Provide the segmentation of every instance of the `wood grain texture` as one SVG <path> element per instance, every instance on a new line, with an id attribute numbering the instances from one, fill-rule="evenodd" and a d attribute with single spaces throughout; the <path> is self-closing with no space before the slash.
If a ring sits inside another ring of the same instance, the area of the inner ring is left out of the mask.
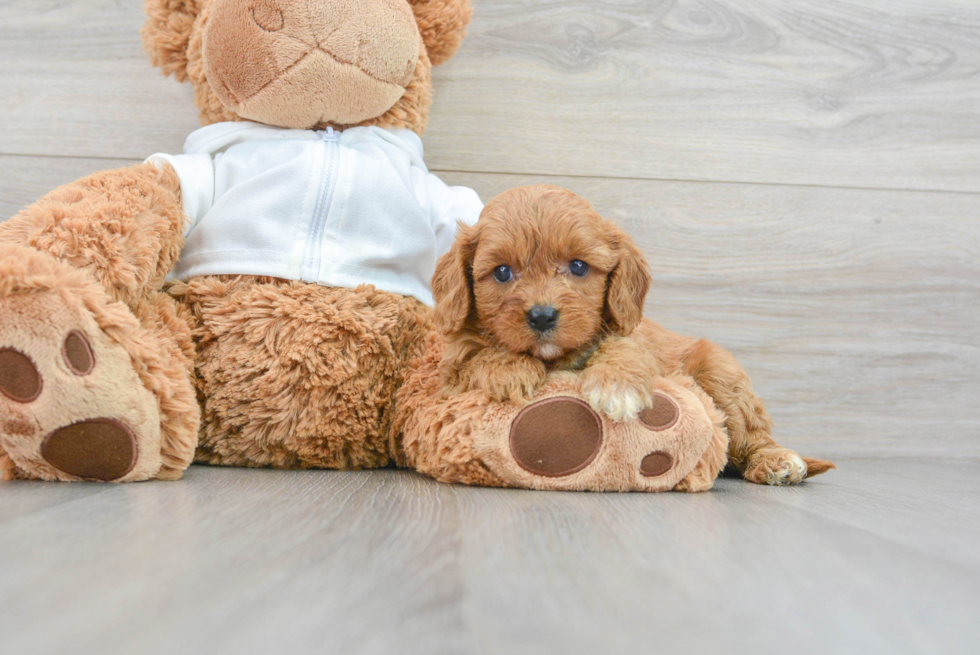
<path id="1" fill-rule="evenodd" d="M 286 472 L 193 467 L 181 484 L 145 483 L 120 487 L 5 483 L 0 486 L 4 504 L 31 509 L 0 517 L 0 622 L 4 653 L 201 653 L 320 652 L 412 654 L 698 652 L 755 653 L 775 648 L 797 652 L 968 653 L 980 635 L 975 617 L 980 586 L 976 497 L 980 492 L 975 461 L 906 460 L 882 462 L 852 460 L 836 472 L 795 489 L 764 488 L 723 479 L 715 492 L 697 495 L 551 493 L 453 487 L 406 472 Z"/>
<path id="2" fill-rule="evenodd" d="M 966 0 L 934 1 L 639 0 L 614 3 L 560 0 L 478 2 L 469 42 L 444 74 L 427 142 L 438 152 L 431 162 L 437 168 L 478 171 L 905 188 L 980 190 L 980 7 Z"/>
<path id="3" fill-rule="evenodd" d="M 143 20 L 142 1 L 120 2 L 113 0 L 13 0 L 0 3 L 0 58 L 5 64 L 0 70 L 0 122 L 4 129 L 0 143 L 0 153 L 141 159 L 158 151 L 179 152 L 188 133 L 199 127 L 191 87 L 165 78 L 151 67 L 140 43 L 139 30 Z"/>
<path id="4" fill-rule="evenodd" d="M 627 0 L 615 3 L 580 0 L 475 0 L 475 19 L 460 55 L 436 73 L 436 105 L 426 139 L 431 167 L 445 170 L 958 190 L 980 191 L 980 8 L 969 0 L 793 0 L 702 0 Z M 13 0 L 0 4 L 0 80 L 0 122 L 6 129 L 0 153 L 141 159 L 156 151 L 177 151 L 197 124 L 189 88 L 161 78 L 149 67 L 138 40 L 142 3 L 105 0 Z"/>
<path id="5" fill-rule="evenodd" d="M 622 224 L 638 241 L 651 263 L 655 282 L 648 300 L 647 315 L 678 332 L 708 338 L 730 349 L 750 372 L 756 389 L 775 417 L 779 441 L 813 456 L 980 456 L 980 355 L 976 325 L 980 303 L 980 196 L 969 194 L 885 191 L 785 186 L 443 173 L 446 182 L 474 187 L 485 200 L 519 183 L 546 182 L 567 187 L 590 199 L 601 214 Z M 132 162 L 0 156 L 0 207 L 7 216 L 48 189 L 90 172 Z"/>
<path id="6" fill-rule="evenodd" d="M 26 206 L 57 187 L 98 171 L 119 168 L 137 163 L 142 160 L 52 157 L 8 156 L 0 155 L 0 221 L 9 218 Z"/>

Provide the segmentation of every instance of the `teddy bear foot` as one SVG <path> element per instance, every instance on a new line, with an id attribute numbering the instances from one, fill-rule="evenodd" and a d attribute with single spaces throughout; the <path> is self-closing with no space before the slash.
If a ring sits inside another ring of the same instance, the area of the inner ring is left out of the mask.
<path id="1" fill-rule="evenodd" d="M 511 422 L 509 430 L 509 456 L 499 457 L 492 468 L 516 486 L 546 489 L 630 490 L 661 491 L 676 488 L 685 491 L 699 491 L 710 488 L 717 470 L 702 485 L 691 482 L 699 462 L 712 448 L 723 451 L 724 443 L 714 444 L 713 424 L 696 398 L 682 387 L 661 379 L 659 388 L 651 394 L 649 405 L 632 420 L 613 419 L 597 412 L 584 400 L 572 395 L 553 395 L 526 406 Z M 517 468 L 504 462 L 511 458 Z"/>
<path id="2" fill-rule="evenodd" d="M 520 413 L 511 425 L 510 436 L 510 450 L 517 464 L 529 473 L 549 477 L 563 477 L 582 470 L 594 460 L 601 450 L 604 433 L 602 417 L 585 403 L 575 397 L 557 396 L 536 402 Z M 653 404 L 638 416 L 644 432 L 656 433 L 673 427 L 680 417 L 680 411 L 676 403 L 663 393 L 657 393 L 652 396 Z M 669 472 L 675 466 L 675 456 L 666 450 L 656 448 L 636 461 L 638 474 L 644 478 L 656 478 Z M 622 427 L 613 422 L 612 427 Z"/>
<path id="3" fill-rule="evenodd" d="M 617 421 L 595 410 L 586 399 L 576 374 L 554 374 L 529 405 L 487 401 L 478 391 L 426 404 L 426 390 L 419 381 L 438 378 L 422 375 L 411 379 L 400 399 L 405 410 L 400 424 L 406 464 L 441 481 L 545 490 L 636 491 L 703 491 L 709 489 L 726 462 L 727 442 L 723 416 L 689 377 L 659 378 L 650 393 L 650 401 L 634 420 Z"/>
<path id="4" fill-rule="evenodd" d="M 90 480 L 123 482 L 149 479 L 161 471 L 161 420 L 157 397 L 143 385 L 124 340 L 110 336 L 108 332 L 141 331 L 137 320 L 121 303 L 111 303 L 108 296 L 79 272 L 33 249 L 0 247 L 0 353 L 0 465 L 4 479 L 19 478 L 71 481 Z"/>

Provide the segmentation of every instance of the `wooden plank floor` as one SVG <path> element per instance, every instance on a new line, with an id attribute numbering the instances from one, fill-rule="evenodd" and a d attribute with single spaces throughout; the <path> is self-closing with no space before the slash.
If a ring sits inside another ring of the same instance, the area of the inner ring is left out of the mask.
<path id="1" fill-rule="evenodd" d="M 801 653 L 969 653 L 980 638 L 976 599 L 980 583 L 980 483 L 974 459 L 845 460 L 839 472 L 794 489 L 765 488 L 725 479 L 714 492 L 699 495 L 547 493 L 448 486 L 405 472 L 289 472 L 193 467 L 184 482 L 120 486 L 4 484 L 0 516 L 0 623 L 3 653 L 490 653 L 763 652 L 773 650 Z"/>
<path id="2" fill-rule="evenodd" d="M 0 484 L 0 653 L 260 652 L 563 653 L 789 649 L 802 652 L 976 652 L 980 610 L 980 296 L 980 6 L 972 0 L 475 0 L 474 22 L 460 56 L 435 72 L 435 109 L 424 139 L 429 165 L 451 183 L 472 185 L 485 199 L 517 183 L 550 182 L 577 190 L 635 235 L 651 260 L 655 278 L 647 313 L 672 329 L 720 341 L 743 361 L 776 420 L 779 441 L 815 456 L 836 458 L 842 468 L 796 489 L 768 489 L 723 479 L 714 492 L 697 496 L 557 494 L 450 487 L 407 472 L 276 472 L 193 467 L 181 483 L 111 486 Z M 139 44 L 140 2 L 110 0 L 5 0 L 0 12 L 0 218 L 79 175 L 140 161 L 155 151 L 177 152 L 197 124 L 191 90 L 152 71 Z"/>

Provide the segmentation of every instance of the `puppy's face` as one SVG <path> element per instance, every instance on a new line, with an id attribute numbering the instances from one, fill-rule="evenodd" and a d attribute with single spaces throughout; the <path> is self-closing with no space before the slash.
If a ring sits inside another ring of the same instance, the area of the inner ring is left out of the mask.
<path id="1" fill-rule="evenodd" d="M 437 302 L 437 319 L 447 335 L 469 328 L 489 332 L 504 348 L 552 361 L 588 346 L 605 329 L 627 335 L 641 319 L 643 302 L 650 281 L 642 255 L 622 230 L 602 219 L 585 200 L 567 190 L 548 186 L 518 187 L 502 194 L 488 204 L 475 227 L 461 229 L 453 249 L 440 261 L 433 284 Z"/>
<path id="2" fill-rule="evenodd" d="M 525 352 L 544 360 L 552 360 L 588 344 L 601 330 L 608 277 L 619 259 L 609 243 L 603 221 L 581 203 L 555 202 L 554 193 L 545 193 L 533 206 L 513 207 L 495 206 L 480 219 L 484 223 L 472 262 L 473 296 L 480 327 L 487 330 L 503 345 L 514 352 Z"/>

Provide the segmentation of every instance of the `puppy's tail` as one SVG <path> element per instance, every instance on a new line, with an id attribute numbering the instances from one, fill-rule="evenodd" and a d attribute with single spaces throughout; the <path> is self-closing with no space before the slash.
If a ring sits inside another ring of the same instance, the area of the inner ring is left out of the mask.
<path id="1" fill-rule="evenodd" d="M 837 469 L 837 466 L 832 462 L 820 459 L 803 457 L 803 459 L 807 466 L 807 470 L 806 479 L 826 472 L 832 469 Z"/>

